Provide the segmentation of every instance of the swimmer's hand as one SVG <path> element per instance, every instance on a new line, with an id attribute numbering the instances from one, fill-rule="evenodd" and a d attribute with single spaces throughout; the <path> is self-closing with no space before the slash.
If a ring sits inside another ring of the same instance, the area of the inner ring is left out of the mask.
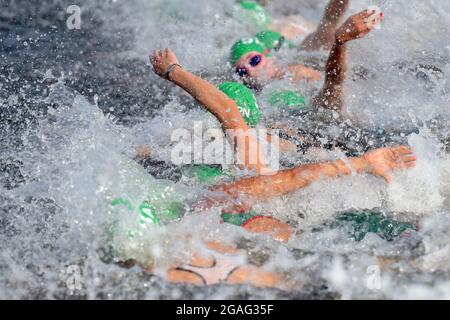
<path id="1" fill-rule="evenodd" d="M 179 62 L 176 56 L 172 50 L 168 48 L 167 48 L 163 50 L 158 50 L 153 53 L 154 54 L 150 56 L 150 61 L 153 67 L 153 71 L 158 75 L 161 77 L 166 78 L 167 74 L 168 71 L 170 66 L 177 64 L 179 65 Z"/>
<path id="2" fill-rule="evenodd" d="M 336 41 L 343 44 L 349 41 L 361 38 L 365 36 L 377 26 L 384 18 L 384 12 L 378 11 L 371 9 L 373 10 L 365 10 L 361 12 L 350 17 L 336 32 Z"/>
<path id="3" fill-rule="evenodd" d="M 383 178 L 386 182 L 390 183 L 394 180 L 391 174 L 393 170 L 408 169 L 414 167 L 416 163 L 417 158 L 409 148 L 405 146 L 399 146 L 397 147 L 376 149 L 365 154 L 362 158 L 365 161 L 366 171 L 372 174 L 375 176 Z"/>

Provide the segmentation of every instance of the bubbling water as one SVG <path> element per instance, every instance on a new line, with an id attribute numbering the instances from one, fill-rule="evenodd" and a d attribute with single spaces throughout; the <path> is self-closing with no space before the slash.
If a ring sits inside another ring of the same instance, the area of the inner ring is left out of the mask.
<path id="1" fill-rule="evenodd" d="M 201 186 L 154 178 L 132 160 L 135 147 L 146 146 L 152 150 L 152 157 L 169 163 L 172 146 L 169 142 L 173 129 L 192 128 L 195 121 L 203 121 L 204 128 L 221 128 L 216 120 L 179 91 L 149 72 L 145 65 L 152 50 L 170 45 L 186 69 L 199 72 L 215 84 L 232 77 L 227 61 L 230 44 L 238 38 L 251 35 L 255 31 L 234 19 L 234 1 L 137 0 L 133 2 L 116 1 L 95 5 L 88 0 L 83 8 L 102 20 L 101 31 L 112 37 L 107 42 L 111 51 L 91 54 L 70 66 L 66 73 L 55 79 L 50 70 L 35 70 L 45 75 L 28 98 L 29 83 L 17 88 L 10 84 L 31 74 L 11 74 L 0 86 L 0 112 L 9 115 L 17 106 L 17 123 L 11 120 L 3 130 L 1 157 L 3 171 L 0 200 L 0 298 L 148 298 L 307 298 L 311 297 L 344 298 L 445 298 L 450 296 L 448 270 L 450 255 L 448 229 L 450 225 L 450 160 L 445 150 L 448 133 L 448 85 L 446 78 L 450 71 L 448 56 L 448 32 L 436 32 L 449 29 L 449 3 L 442 1 L 352 1 L 350 13 L 374 4 L 385 11 L 387 18 L 381 29 L 350 45 L 349 52 L 352 75 L 347 84 L 348 105 L 354 122 L 367 127 L 393 129 L 418 126 L 419 131 L 406 137 L 418 157 L 417 168 L 395 174 L 395 182 L 389 187 L 374 177 L 354 176 L 331 182 L 318 182 L 307 188 L 283 197 L 254 205 L 255 212 L 273 215 L 292 224 L 298 232 L 288 244 L 281 244 L 258 235 L 247 234 L 239 228 L 219 223 L 219 209 L 199 214 L 189 214 L 180 221 L 158 228 L 150 226 L 138 236 L 130 239 L 126 232 L 138 224 L 136 216 L 122 213 L 120 219 L 124 231 L 109 244 L 106 230 L 114 218 L 110 203 L 114 198 L 132 195 L 136 205 L 152 197 L 152 190 L 168 199 L 188 203 L 204 191 Z M 215 286 L 204 288 L 170 284 L 143 271 L 151 261 L 154 272 L 162 275 L 173 260 L 184 259 L 194 250 L 204 250 L 204 239 L 237 242 L 248 251 L 246 261 L 259 260 L 267 268 L 287 275 L 294 285 L 291 291 L 261 290 L 246 286 Z M 317 228 L 343 210 L 377 208 L 401 219 L 418 223 L 422 228 L 389 243 L 372 233 L 356 243 L 345 229 Z M 273 3 L 269 8 L 276 17 L 289 9 L 305 7 L 305 17 L 317 20 L 326 1 L 291 1 Z M 122 94 L 104 101 L 104 95 L 112 96 L 115 88 L 124 86 L 136 95 L 150 95 L 148 100 L 128 99 Z M 285 119 L 276 110 L 262 103 L 265 118 Z M 132 257 L 139 263 L 136 267 L 124 268 L 117 263 Z M 115 47 L 112 42 L 123 34 L 133 34 L 122 46 Z M 319 87 L 300 88 L 309 100 Z M 299 155 L 286 155 L 291 164 L 300 161 Z M 273 88 L 287 86 L 281 82 L 272 84 Z M 124 73 L 122 64 L 132 66 Z M 113 83 L 101 82 L 102 75 Z M 142 92 L 137 87 L 149 82 Z M 288 117 L 287 121 L 294 125 L 296 120 Z M 151 110 L 151 117 L 141 112 Z M 281 59 L 295 58 L 288 54 Z"/>

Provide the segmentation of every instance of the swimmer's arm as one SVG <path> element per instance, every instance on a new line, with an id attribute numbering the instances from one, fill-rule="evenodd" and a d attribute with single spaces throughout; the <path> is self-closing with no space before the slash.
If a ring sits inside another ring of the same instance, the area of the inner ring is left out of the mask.
<path id="1" fill-rule="evenodd" d="M 313 104 L 317 107 L 329 108 L 340 112 L 345 111 L 345 97 L 344 84 L 347 73 L 347 42 L 364 37 L 378 24 L 383 20 L 384 16 L 383 12 L 377 13 L 373 10 L 365 10 L 352 16 L 336 31 L 334 44 L 331 50 L 326 67 L 326 79 L 322 90 L 314 99 Z"/>
<path id="2" fill-rule="evenodd" d="M 172 82 L 183 89 L 202 105 L 218 119 L 225 130 L 230 129 L 234 130 L 238 129 L 247 130 L 249 129 L 238 109 L 236 103 L 213 85 L 206 81 L 181 68 L 175 68 L 172 73 L 171 78 Z"/>
<path id="3" fill-rule="evenodd" d="M 306 80 L 309 82 L 314 82 L 319 81 L 321 77 L 321 73 L 318 71 L 314 69 L 301 64 L 292 64 L 287 67 L 287 71 L 291 74 L 292 74 L 292 79 L 295 83 L 299 83 L 304 80 Z"/>
<path id="4" fill-rule="evenodd" d="M 151 63 L 153 67 L 153 71 L 159 76 L 172 82 L 184 90 L 212 113 L 220 122 L 224 129 L 237 129 L 248 130 L 248 127 L 240 113 L 235 102 L 211 84 L 201 78 L 194 75 L 178 66 L 173 68 L 168 79 L 165 77 L 169 67 L 179 63 L 175 54 L 169 49 L 156 51 L 150 58 Z"/>
<path id="5" fill-rule="evenodd" d="M 323 88 L 313 100 L 313 105 L 316 107 L 320 107 L 332 109 L 339 112 L 343 111 L 345 103 L 344 98 L 345 98 L 344 87 L 347 71 L 347 44 L 336 41 L 331 50 L 326 66 L 325 80 Z"/>
<path id="6" fill-rule="evenodd" d="M 341 160 L 331 162 L 301 165 L 295 168 L 279 172 L 271 176 L 259 176 L 241 180 L 230 184 L 221 185 L 214 188 L 213 191 L 223 192 L 235 199 L 241 198 L 246 196 L 250 199 L 257 200 L 266 200 L 275 197 L 287 194 L 308 186 L 319 179 L 326 178 L 334 179 L 345 176 L 367 173 L 380 177 L 390 183 L 392 180 L 391 172 L 395 170 L 413 168 L 417 159 L 409 148 L 402 146 L 393 148 L 385 148 L 374 150 L 365 154 L 364 156 L 355 158 L 350 158 L 345 161 Z"/>
<path id="7" fill-rule="evenodd" d="M 297 150 L 297 145 L 287 140 L 282 138 L 278 138 L 278 143 L 279 151 L 286 152 L 296 152 Z M 270 144 L 271 143 L 273 142 L 273 138 L 272 135 L 268 134 L 267 135 L 267 140 Z"/>
<path id="8" fill-rule="evenodd" d="M 342 176 L 349 175 L 354 172 L 361 173 L 365 172 L 365 162 L 360 158 L 348 159 L 348 165 L 342 161 L 301 165 L 291 169 L 280 171 L 273 175 L 258 176 L 242 179 L 231 183 L 218 185 L 211 188 L 212 194 L 205 198 L 201 199 L 192 205 L 192 208 L 197 211 L 204 211 L 218 205 L 234 205 L 238 204 L 247 208 L 251 208 L 252 203 L 259 201 L 266 201 L 276 197 L 291 193 L 308 186 L 321 178 L 336 178 Z"/>
<path id="9" fill-rule="evenodd" d="M 235 102 L 211 84 L 185 70 L 177 67 L 172 74 L 172 82 L 182 88 L 201 104 L 207 108 L 222 124 L 224 130 L 242 130 L 245 134 L 249 129 L 238 109 Z M 246 168 L 252 170 L 256 169 L 258 173 L 266 169 L 260 151 L 261 150 L 257 138 L 249 133 L 249 141 L 243 148 L 241 144 L 237 144 L 237 151 Z M 250 162 L 250 155 L 252 151 L 257 152 L 258 158 L 256 166 Z"/>
<path id="10" fill-rule="evenodd" d="M 244 195 L 253 200 L 265 200 L 287 194 L 306 187 L 321 178 L 330 178 L 334 179 L 343 176 L 347 176 L 353 173 L 364 173 L 366 167 L 364 161 L 360 158 L 348 159 L 348 164 L 343 161 L 302 165 L 298 167 L 278 172 L 277 174 L 270 176 L 259 176 L 241 180 L 233 183 L 216 187 L 213 191 L 223 192 L 234 198 L 242 197 Z"/>
<path id="11" fill-rule="evenodd" d="M 175 67 L 172 72 L 169 80 L 187 92 L 196 100 L 215 116 L 222 125 L 224 130 L 242 130 L 244 133 L 250 130 L 238 109 L 236 103 L 213 85 L 206 81 L 179 67 Z M 255 169 L 259 173 L 267 170 L 264 160 L 260 152 L 260 147 L 257 139 L 254 135 L 249 134 L 248 142 L 243 149 L 239 143 L 237 152 L 245 167 L 251 170 Z M 151 58 L 151 62 L 154 68 L 154 72 L 164 78 L 169 65 L 178 64 L 178 61 L 174 53 L 168 48 L 163 51 L 157 51 Z M 252 157 L 246 156 L 252 154 L 251 150 L 257 152 L 258 156 L 256 161 L 256 165 L 249 162 Z"/>

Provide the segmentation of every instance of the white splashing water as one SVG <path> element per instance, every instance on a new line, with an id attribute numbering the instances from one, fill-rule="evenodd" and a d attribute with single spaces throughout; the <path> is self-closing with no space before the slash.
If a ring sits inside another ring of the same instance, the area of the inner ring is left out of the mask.
<path id="1" fill-rule="evenodd" d="M 433 276 L 436 270 L 448 272 L 450 255 L 448 230 L 450 226 L 449 193 L 450 161 L 435 135 L 425 125 L 419 133 L 408 138 L 419 159 L 416 169 L 395 175 L 395 183 L 388 187 L 373 177 L 352 177 L 329 183 L 320 182 L 286 197 L 257 205 L 254 210 L 273 214 L 283 220 L 296 222 L 300 232 L 286 245 L 272 242 L 262 237 L 247 235 L 237 228 L 219 224 L 218 212 L 213 210 L 202 216 L 190 216 L 181 222 L 152 232 L 136 240 L 122 239 L 116 246 L 120 256 L 134 256 L 144 265 L 148 257 L 158 257 L 156 268 L 163 270 L 174 259 L 185 256 L 191 249 L 181 240 L 195 229 L 197 234 L 207 237 L 221 237 L 226 242 L 243 236 L 255 242 L 257 247 L 269 255 L 268 267 L 283 271 L 305 286 L 320 278 L 343 298 L 449 298 L 449 277 Z M 88 298 L 95 298 L 101 290 L 108 297 L 132 297 L 136 287 L 142 288 L 142 298 L 158 298 L 163 290 L 171 298 L 180 298 L 180 289 L 142 277 L 139 268 L 129 270 L 100 261 L 97 252 L 104 242 L 104 228 L 110 221 L 110 200 L 124 194 L 134 194 L 137 203 L 149 197 L 149 190 L 165 190 L 168 197 L 181 197 L 182 202 L 192 199 L 200 190 L 166 181 L 157 181 L 132 161 L 132 147 L 144 143 L 154 150 L 158 159 L 169 160 L 171 129 L 191 127 L 192 121 L 203 120 L 207 127 L 217 126 L 217 122 L 201 110 L 186 111 L 177 99 L 165 106 L 159 116 L 152 119 L 142 119 L 141 123 L 131 128 L 119 126 L 83 97 L 57 83 L 48 98 L 61 104 L 48 120 L 44 120 L 23 137 L 27 143 L 18 158 L 24 162 L 23 172 L 34 179 L 23 186 L 12 190 L 2 190 L 4 202 L 13 205 L 8 212 L 24 236 L 9 239 L 10 250 L 2 252 L 0 259 L 4 271 L 0 279 L 0 298 L 26 297 L 28 288 L 38 288 L 43 281 L 47 290 L 42 296 L 49 298 L 58 296 L 67 265 L 81 265 L 84 291 Z M 385 11 L 387 18 L 381 29 L 352 44 L 350 50 L 351 66 L 363 64 L 376 75 L 373 79 L 347 83 L 350 110 L 355 119 L 370 126 L 394 126 L 411 119 L 428 120 L 439 113 L 441 120 L 448 117 L 448 85 L 446 78 L 450 71 L 450 65 L 445 59 L 448 54 L 448 36 L 450 4 L 445 1 L 352 1 L 351 13 L 374 3 Z M 236 39 L 252 33 L 232 19 L 233 1 L 155 1 L 116 2 L 123 10 L 120 26 L 132 28 L 137 37 L 133 51 L 124 53 L 144 60 L 153 49 L 166 46 L 173 48 L 186 68 L 220 75 L 227 71 L 226 62 L 230 44 Z M 417 233 L 423 240 L 424 254 L 419 257 L 403 257 L 401 251 L 412 251 L 408 238 L 389 243 L 372 234 L 359 243 L 352 242 L 343 231 L 311 232 L 311 228 L 333 217 L 336 213 L 350 208 L 370 209 L 382 206 L 392 212 L 406 214 L 408 219 L 418 219 L 423 228 Z M 393 66 L 398 62 L 424 63 L 431 59 L 442 71 L 444 76 L 430 75 L 431 88 L 419 80 Z M 42 217 L 42 206 L 29 197 L 51 199 L 57 204 L 56 213 L 46 219 Z M 380 288 L 375 290 L 368 287 L 368 267 L 380 266 Z M 243 288 L 228 288 L 213 291 L 212 298 L 228 298 Z M 38 235 L 29 231 L 40 226 L 48 230 Z M 301 258 L 294 256 L 296 249 L 311 253 Z M 193 289 L 194 297 L 202 298 L 202 289 Z M 123 224 L 136 224 L 135 217 L 128 217 Z M 259 290 L 250 289 L 251 295 L 260 296 Z M 28 214 L 22 217 L 19 203 Z M 202 247 L 199 237 L 194 237 L 197 246 Z M 310 16 L 320 16 L 320 12 L 314 11 Z M 295 1 L 286 1 L 285 6 L 292 5 Z M 25 268 L 27 264 L 34 266 L 32 270 Z"/>

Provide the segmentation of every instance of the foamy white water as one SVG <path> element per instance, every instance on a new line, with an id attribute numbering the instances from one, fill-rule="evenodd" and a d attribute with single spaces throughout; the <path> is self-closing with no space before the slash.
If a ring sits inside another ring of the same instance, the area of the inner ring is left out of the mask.
<path id="1" fill-rule="evenodd" d="M 347 82 L 349 110 L 355 122 L 369 127 L 396 128 L 418 125 L 421 129 L 407 138 L 419 159 L 416 169 L 395 174 L 395 182 L 389 187 L 374 177 L 351 177 L 330 183 L 320 182 L 283 198 L 259 204 L 254 208 L 259 212 L 272 214 L 295 225 L 299 233 L 287 244 L 276 243 L 263 237 L 246 234 L 238 228 L 219 224 L 219 210 L 186 217 L 182 221 L 131 240 L 124 236 L 115 244 L 119 254 L 114 257 L 105 252 L 105 227 L 111 220 L 110 201 L 121 194 L 134 194 L 138 203 L 148 197 L 148 189 L 164 190 L 168 197 L 178 197 L 187 202 L 201 192 L 201 188 L 154 178 L 131 160 L 134 146 L 148 145 L 158 160 L 170 161 L 171 144 L 167 143 L 173 129 L 192 128 L 194 121 L 203 120 L 205 127 L 219 127 L 216 121 L 179 91 L 147 71 L 139 71 L 153 49 L 170 45 L 185 67 L 195 72 L 201 72 L 216 84 L 232 76 L 226 63 L 229 47 L 238 37 L 251 35 L 253 31 L 233 20 L 233 1 L 135 0 L 95 4 L 87 0 L 83 8 L 105 22 L 98 31 L 119 39 L 127 32 L 132 35 L 125 46 L 110 50 L 133 66 L 111 71 L 101 54 L 94 54 L 66 67 L 78 76 L 74 91 L 73 77 L 66 73 L 50 84 L 42 83 L 47 93 L 34 92 L 31 100 L 20 92 L 27 88 L 11 88 L 6 80 L 1 84 L 0 111 L 25 110 L 15 114 L 15 118 L 22 119 L 30 113 L 26 129 L 18 134 L 8 128 L 2 138 L 1 158 L 21 161 L 20 170 L 26 182 L 14 188 L 0 187 L 0 231 L 1 253 L 0 298 L 38 297 L 43 298 L 64 298 L 72 293 L 89 298 L 229 298 L 243 294 L 257 298 L 272 298 L 275 293 L 244 286 L 228 287 L 219 286 L 208 289 L 174 286 L 147 274 L 138 266 L 126 270 L 115 263 L 114 259 L 133 256 L 143 265 L 148 257 L 158 257 L 156 269 L 162 270 L 175 258 L 184 257 L 191 249 L 181 239 L 195 231 L 194 243 L 202 249 L 202 237 L 220 237 L 224 242 L 243 238 L 250 241 L 252 250 L 268 257 L 265 262 L 266 267 L 289 274 L 297 285 L 286 297 L 301 297 L 313 292 L 338 298 L 450 298 L 448 270 L 450 255 L 448 231 L 450 227 L 450 162 L 443 143 L 448 135 L 448 97 L 450 4 L 445 1 L 353 1 L 349 14 L 373 4 L 378 5 L 387 15 L 381 29 L 350 45 L 350 66 L 363 65 L 372 77 Z M 390 243 L 371 233 L 362 242 L 355 242 L 341 229 L 317 231 L 313 229 L 340 212 L 351 209 L 372 209 L 381 207 L 393 215 L 420 224 L 420 230 Z M 88 77 L 103 74 L 116 80 L 133 94 L 140 82 L 151 83 L 152 97 L 143 104 L 141 100 L 132 102 L 120 97 L 95 105 L 93 94 L 97 84 Z M 326 1 L 301 1 L 289 0 L 268 6 L 274 16 L 281 16 L 286 9 L 306 8 L 293 13 L 304 14 L 309 20 L 317 20 Z M 39 72 L 54 70 L 60 61 L 48 60 Z M 82 290 L 71 290 L 68 284 L 74 277 Z M 123 218 L 125 226 L 136 224 L 133 217 Z M 28 76 L 12 72 L 7 81 Z M 27 107 L 45 103 L 45 110 Z M 318 88 L 305 88 L 303 92 L 311 94 Z M 23 142 L 18 148 L 13 142 L 17 137 Z M 263 112 L 269 117 L 274 110 L 267 108 Z M 152 115 L 144 114 L 143 110 L 157 110 Z M 117 117 L 110 110 L 124 110 Z M 55 10 L 49 3 L 48 12 Z"/>

